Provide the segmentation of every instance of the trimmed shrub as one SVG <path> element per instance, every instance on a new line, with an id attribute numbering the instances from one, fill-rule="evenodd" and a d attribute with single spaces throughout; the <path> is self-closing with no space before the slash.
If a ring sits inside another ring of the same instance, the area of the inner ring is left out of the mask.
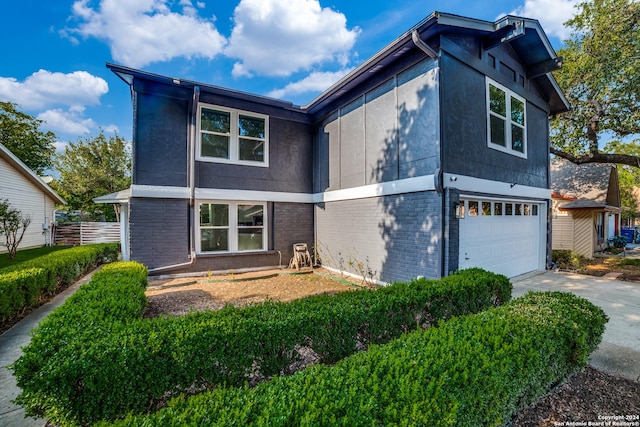
<path id="1" fill-rule="evenodd" d="M 406 334 L 388 344 L 371 347 L 367 350 L 344 359 L 333 366 L 318 365 L 288 377 L 279 377 L 252 388 L 221 387 L 190 398 L 180 397 L 170 402 L 168 407 L 148 416 L 129 416 L 112 426 L 199 426 L 203 425 L 300 426 L 384 426 L 391 425 L 414 426 L 499 426 L 508 423 L 519 410 L 535 401 L 549 389 L 586 364 L 589 353 L 595 349 L 600 341 L 607 318 L 601 309 L 572 294 L 552 293 L 530 293 L 505 307 L 452 319 L 435 328 Z"/>
<path id="2" fill-rule="evenodd" d="M 71 394 L 84 388 L 83 382 L 72 381 L 69 367 L 82 358 L 83 346 L 88 345 L 94 340 L 104 339 L 141 317 L 146 303 L 145 291 L 147 280 L 147 268 L 138 263 L 132 262 L 115 262 L 105 266 L 93 275 L 92 280 L 81 287 L 37 326 L 32 333 L 32 340 L 23 350 L 23 354 L 10 368 L 14 370 L 18 385 L 23 390 L 16 400 L 18 404 L 25 405 L 29 414 L 39 416 L 51 416 L 39 409 L 53 407 L 62 408 L 70 402 L 59 401 L 57 394 L 64 399 L 66 394 Z M 111 387 L 118 388 L 113 382 Z"/>
<path id="3" fill-rule="evenodd" d="M 565 269 L 571 269 L 573 270 L 582 268 L 585 258 L 581 255 L 577 253 L 570 250 L 552 250 L 552 262 L 557 265 L 558 268 Z"/>
<path id="4" fill-rule="evenodd" d="M 58 310 L 52 320 L 37 330 L 33 340 L 13 367 L 19 386 L 24 390 L 17 400 L 31 414 L 43 416 L 59 426 L 89 424 L 101 420 L 115 420 L 129 412 L 144 413 L 160 406 L 170 397 L 188 391 L 192 393 L 224 384 L 240 386 L 247 382 L 256 383 L 275 375 L 291 373 L 303 362 L 301 349 L 312 352 L 321 363 L 333 363 L 373 344 L 387 342 L 410 330 L 428 327 L 448 318 L 486 309 L 510 299 L 511 285 L 507 277 L 472 268 L 441 280 L 414 280 L 408 283 L 397 283 L 378 290 L 356 290 L 331 296 L 316 296 L 288 303 L 270 302 L 242 308 L 227 307 L 217 312 L 194 312 L 185 316 L 140 320 L 145 301 L 138 297 L 138 279 L 122 278 L 104 283 L 92 281 L 86 292 L 77 294 Z M 123 291 L 115 296 L 114 283 L 120 283 Z M 123 299 L 132 306 L 123 312 Z"/>
<path id="5" fill-rule="evenodd" d="M 3 297 L 0 302 L 0 319 L 8 318 L 15 315 L 26 308 L 36 305 L 40 299 L 52 293 L 58 288 L 67 286 L 89 269 L 94 267 L 101 263 L 116 260 L 118 255 L 118 244 L 98 244 L 76 247 L 54 252 L 16 265 L 0 269 L 0 293 Z"/>

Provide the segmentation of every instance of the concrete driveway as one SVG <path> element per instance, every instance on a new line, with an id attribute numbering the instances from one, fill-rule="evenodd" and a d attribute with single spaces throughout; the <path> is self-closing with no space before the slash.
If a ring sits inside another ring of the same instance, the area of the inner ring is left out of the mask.
<path id="1" fill-rule="evenodd" d="M 569 273 L 549 271 L 548 272 L 519 276 L 512 279 L 513 287 L 513 298 L 521 296 L 530 290 L 535 291 L 554 291 L 571 292 L 588 300 L 603 309 L 610 319 L 606 326 L 602 341 L 597 350 L 591 355 L 590 365 L 604 372 L 638 381 L 640 380 L 640 283 L 620 281 L 610 278 L 605 278 Z"/>

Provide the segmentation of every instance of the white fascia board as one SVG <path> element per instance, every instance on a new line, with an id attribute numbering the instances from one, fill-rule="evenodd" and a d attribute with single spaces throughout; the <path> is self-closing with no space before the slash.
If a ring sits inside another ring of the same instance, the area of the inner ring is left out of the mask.
<path id="1" fill-rule="evenodd" d="M 489 180 L 455 174 L 445 173 L 443 186 L 446 188 L 455 188 L 462 192 L 479 193 L 494 194 L 502 196 L 507 196 L 517 198 L 551 199 L 551 189 L 542 188 Z"/>
<path id="2" fill-rule="evenodd" d="M 369 198 L 424 191 L 431 191 L 435 190 L 434 174 L 422 176 L 402 179 L 394 181 L 374 184 L 345 189 L 329 191 L 322 193 L 314 194 L 314 202 L 319 203 Z"/>
<path id="3" fill-rule="evenodd" d="M 161 186 L 141 185 L 131 185 L 131 197 L 150 198 L 160 198 L 183 199 L 190 199 L 190 187 Z"/>
<path id="4" fill-rule="evenodd" d="M 274 202 L 309 203 L 313 203 L 313 195 L 309 193 L 295 193 L 279 192 L 232 189 L 222 189 L 200 188 L 195 188 L 195 195 L 196 199 L 226 200 L 231 201 L 245 201 L 250 200 Z"/>
<path id="5" fill-rule="evenodd" d="M 311 203 L 322 203 L 378 197 L 417 192 L 436 191 L 435 174 L 409 178 L 393 181 L 319 193 L 298 193 L 229 189 L 195 188 L 195 198 L 200 199 L 238 201 L 256 200 L 272 202 Z M 525 197 L 541 199 L 551 199 L 551 190 L 543 188 L 526 186 L 482 179 L 460 175 L 445 173 L 444 178 L 444 187 L 456 188 L 462 192 L 485 193 L 513 197 Z M 131 197 L 158 198 L 189 199 L 191 190 L 187 187 L 176 187 L 133 185 L 131 189 Z"/>
<path id="6" fill-rule="evenodd" d="M 435 191 L 435 175 L 427 175 L 393 181 L 313 194 L 309 193 L 298 193 L 229 189 L 195 188 L 195 198 L 201 200 L 220 200 L 237 201 L 256 200 L 272 202 L 309 203 L 318 203 L 386 196 L 390 195 L 424 191 Z M 131 197 L 189 199 L 189 187 L 173 187 L 134 185 L 131 188 Z"/>

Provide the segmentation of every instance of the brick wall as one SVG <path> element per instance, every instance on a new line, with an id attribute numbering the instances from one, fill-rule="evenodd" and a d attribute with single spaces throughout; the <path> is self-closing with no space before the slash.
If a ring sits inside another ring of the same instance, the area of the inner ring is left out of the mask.
<path id="1" fill-rule="evenodd" d="M 164 199 L 148 199 L 132 198 L 130 209 L 130 249 L 131 259 L 142 263 L 151 269 L 176 264 L 188 262 L 189 248 L 189 208 L 187 200 Z"/>
<path id="2" fill-rule="evenodd" d="M 292 248 L 294 243 L 307 243 L 310 253 L 313 254 L 312 249 L 314 242 L 314 207 L 310 204 L 282 203 L 274 203 L 273 212 L 273 249 L 277 251 L 281 251 L 284 265 L 288 263 L 293 254 Z"/>
<path id="3" fill-rule="evenodd" d="M 373 273 L 375 279 L 387 282 L 398 280 L 406 280 L 419 276 L 436 278 L 440 276 L 442 260 L 442 196 L 434 192 L 418 192 L 384 197 L 325 203 L 316 206 L 317 232 L 317 245 L 321 253 L 323 264 L 336 268 L 341 268 L 358 274 L 357 263 L 363 263 L 363 268 Z"/>

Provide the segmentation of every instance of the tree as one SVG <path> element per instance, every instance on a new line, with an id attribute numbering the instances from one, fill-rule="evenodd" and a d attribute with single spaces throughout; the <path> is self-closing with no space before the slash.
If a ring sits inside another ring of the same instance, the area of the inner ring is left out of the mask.
<path id="1" fill-rule="evenodd" d="M 640 159 L 638 155 L 621 152 L 605 152 L 600 149 L 607 140 L 622 143 L 637 141 L 640 133 L 640 4 L 634 0 L 591 0 L 577 5 L 578 13 L 566 23 L 572 30 L 572 36 L 557 54 L 563 57 L 563 67 L 553 73 L 572 104 L 573 110 L 559 116 L 551 122 L 551 153 L 578 164 L 593 162 L 607 162 L 640 167 Z"/>
<path id="2" fill-rule="evenodd" d="M 632 224 L 638 216 L 638 205 L 636 201 L 637 188 L 640 186 L 640 168 L 623 164 L 617 165 L 619 187 L 621 200 L 621 205 L 628 209 L 621 212 L 621 218 L 628 220 Z M 640 144 L 633 142 L 624 143 L 615 140 L 608 143 L 605 147 L 605 152 L 616 153 L 621 153 L 640 157 Z"/>
<path id="3" fill-rule="evenodd" d="M 19 246 L 23 238 L 27 228 L 31 222 L 31 218 L 22 214 L 19 210 L 11 207 L 8 200 L 6 199 L 0 201 L 0 234 L 5 235 L 5 243 L 1 245 L 8 247 L 9 259 L 14 259 L 16 255 L 18 246 Z"/>
<path id="4" fill-rule="evenodd" d="M 70 210 L 79 210 L 92 213 L 96 216 L 103 214 L 108 221 L 119 221 L 119 206 L 97 205 L 93 202 L 93 198 L 122 190 L 130 186 L 131 153 L 129 144 L 122 138 L 117 135 L 107 138 L 101 131 L 98 136 L 69 144 L 64 151 L 55 156 L 55 165 L 60 175 L 58 180 L 51 184 L 67 201 L 67 205 Z"/>
<path id="5" fill-rule="evenodd" d="M 38 174 L 43 174 L 45 170 L 53 165 L 53 157 L 55 152 L 55 148 L 54 144 L 56 140 L 55 134 L 49 131 L 43 131 L 39 128 L 44 122 L 18 110 L 17 105 L 13 103 L 0 101 L 0 142 L 32 170 Z"/>

